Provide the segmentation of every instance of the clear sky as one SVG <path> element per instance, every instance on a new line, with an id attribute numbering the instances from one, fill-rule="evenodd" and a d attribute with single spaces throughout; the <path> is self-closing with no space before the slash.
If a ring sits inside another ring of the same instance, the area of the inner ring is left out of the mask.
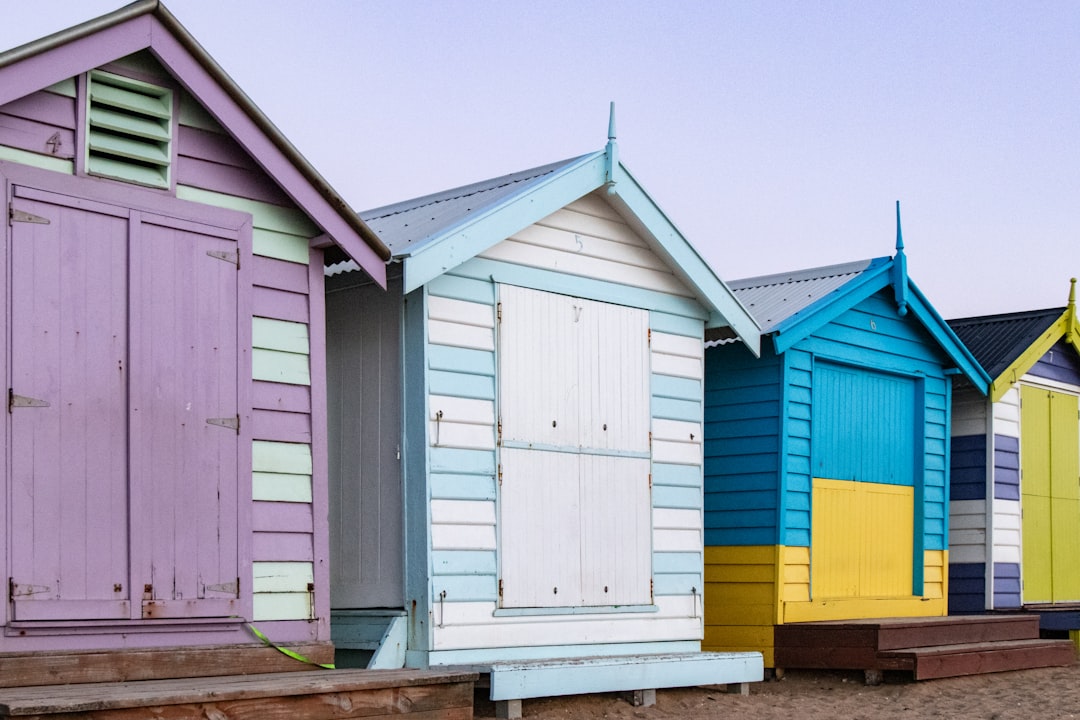
<path id="1" fill-rule="evenodd" d="M 601 149 L 606 141 L 608 102 L 616 101 L 620 158 L 724 280 L 892 254 L 895 238 L 894 202 L 900 199 L 910 274 L 945 318 L 1064 305 L 1071 276 L 1080 275 L 1080 2 L 804 2 L 637 0 L 464 1 L 350 0 L 165 0 L 169 9 L 342 195 L 359 211 Z M 116 9 L 123 0 L 0 0 L 0 48 L 9 48 Z"/>

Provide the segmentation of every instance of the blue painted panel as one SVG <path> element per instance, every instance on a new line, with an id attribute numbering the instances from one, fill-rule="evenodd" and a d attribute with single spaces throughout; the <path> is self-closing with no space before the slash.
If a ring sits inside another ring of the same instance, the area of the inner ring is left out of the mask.
<path id="1" fill-rule="evenodd" d="M 772 510 L 776 509 L 776 490 L 772 489 L 763 491 L 717 492 L 706 493 L 704 506 L 706 511 L 727 511 Z"/>
<path id="2" fill-rule="evenodd" d="M 722 443 L 733 448 L 742 446 L 742 438 L 750 437 L 761 438 L 774 438 L 778 429 L 776 417 L 762 417 L 743 419 L 733 419 L 718 421 L 713 419 L 719 412 L 719 408 L 706 408 L 705 420 L 706 424 L 706 437 L 716 438 Z M 728 451 L 727 447 L 724 451 L 718 452 L 714 456 L 724 456 Z"/>
<path id="3" fill-rule="evenodd" d="M 496 470 L 495 452 L 487 450 L 471 450 L 451 448 L 431 448 L 429 452 L 429 467 L 431 473 L 450 473 L 472 475 L 486 475 L 493 478 Z"/>
<path id="4" fill-rule="evenodd" d="M 654 463 L 652 468 L 653 482 L 654 487 L 660 485 L 689 486 L 700 488 L 702 484 L 702 472 L 700 468 L 692 465 L 679 465 L 659 463 Z"/>
<path id="5" fill-rule="evenodd" d="M 650 327 L 653 331 L 698 338 L 704 337 L 704 322 L 698 319 L 654 311 L 650 313 Z"/>
<path id="6" fill-rule="evenodd" d="M 653 565 L 654 573 L 665 573 L 700 574 L 703 569 L 703 558 L 700 553 L 688 552 L 654 552 L 653 557 Z M 698 586 L 700 592 L 701 586 Z"/>
<path id="7" fill-rule="evenodd" d="M 755 529 L 776 527 L 776 509 L 764 509 L 762 510 L 712 511 L 705 511 L 705 528 L 710 529 L 735 529 L 744 528 Z"/>
<path id="8" fill-rule="evenodd" d="M 795 527 L 795 523 L 789 520 L 787 529 L 785 531 L 782 543 L 789 547 L 810 547 L 811 543 L 811 535 L 808 527 Z M 806 526 L 809 524 L 807 515 Z"/>
<path id="9" fill-rule="evenodd" d="M 1019 439 L 1011 436 L 995 435 L 994 440 L 995 445 L 994 454 L 994 499 L 1020 500 Z"/>
<path id="10" fill-rule="evenodd" d="M 494 475 L 490 474 L 474 475 L 435 473 L 430 475 L 431 495 L 432 499 L 483 500 L 494 500 L 496 496 L 496 485 Z"/>
<path id="11" fill-rule="evenodd" d="M 1021 598 L 1021 590 L 1020 567 L 1018 563 L 994 563 L 994 579 L 993 583 L 994 593 L 994 609 L 1018 608 L 1022 607 Z"/>
<path id="12" fill-rule="evenodd" d="M 777 481 L 776 473 L 761 472 L 757 473 L 741 473 L 736 476 L 719 477 L 715 484 L 711 484 L 708 492 L 719 494 L 736 491 L 756 491 L 765 490 L 775 494 L 778 489 L 776 485 Z"/>
<path id="13" fill-rule="evenodd" d="M 434 575 L 496 575 L 496 555 L 494 551 L 485 551 L 444 550 L 432 552 L 432 570 Z"/>
<path id="14" fill-rule="evenodd" d="M 494 304 L 495 300 L 495 284 L 489 280 L 482 280 L 448 274 L 443 274 L 427 284 L 429 295 L 479 303 Z"/>
<path id="15" fill-rule="evenodd" d="M 819 363 L 815 369 L 814 422 L 816 433 L 813 460 L 815 477 L 913 486 L 915 466 L 912 450 L 915 446 L 915 382 L 909 378 L 889 375 L 850 367 Z"/>
<path id="16" fill-rule="evenodd" d="M 718 527 L 714 529 L 706 529 L 704 535 L 705 547 L 754 546 L 771 545 L 775 544 L 776 531 L 772 528 L 748 528 Z M 716 522 L 722 522 L 723 516 L 712 518 Z"/>
<path id="17" fill-rule="evenodd" d="M 775 467 L 776 458 L 775 454 L 768 452 L 759 453 L 722 457 L 706 456 L 704 460 L 705 470 L 705 486 L 711 490 L 722 490 L 729 486 L 725 484 L 727 480 L 719 479 L 770 470 L 770 466 Z M 778 445 L 778 439 L 762 439 L 762 444 Z M 720 483 L 717 487 L 713 487 L 712 482 Z"/>
<path id="18" fill-rule="evenodd" d="M 494 575 L 439 575 L 432 577 L 433 607 L 435 622 L 439 620 L 439 598 L 444 590 L 446 594 L 444 602 L 470 602 L 493 601 L 497 600 L 497 581 Z"/>
<path id="19" fill-rule="evenodd" d="M 429 386 L 431 394 L 452 396 L 466 398 L 489 400 L 494 400 L 495 396 L 494 377 L 482 375 L 471 375 L 462 373 L 441 371 L 430 371 L 429 376 Z"/>
<path id="20" fill-rule="evenodd" d="M 1059 340 L 1045 355 L 1036 362 L 1029 372 L 1035 376 L 1073 385 L 1080 386 L 1080 358 L 1071 344 L 1064 340 Z"/>
<path id="21" fill-rule="evenodd" d="M 429 369 L 465 373 L 475 375 L 495 376 L 495 352 L 436 345 L 430 345 L 428 351 Z"/>
<path id="22" fill-rule="evenodd" d="M 701 403 L 697 401 L 683 400 L 653 396 L 652 401 L 652 418 L 661 419 L 678 420 L 690 422 L 701 422 Z"/>
<path id="23" fill-rule="evenodd" d="M 986 569 L 984 563 L 966 563 L 962 564 L 949 564 L 949 586 L 948 609 L 949 614 L 977 614 L 985 611 L 985 575 Z"/>
<path id="24" fill-rule="evenodd" d="M 703 592 L 703 578 L 701 574 L 694 573 L 690 574 L 669 574 L 655 573 L 653 580 L 654 596 L 682 596 L 690 594 L 692 590 L 696 589 L 699 595 Z"/>
<path id="25" fill-rule="evenodd" d="M 951 441 L 951 476 L 950 499 L 955 501 L 966 500 L 981 500 L 986 498 L 986 435 L 954 436 Z"/>
<path id="26" fill-rule="evenodd" d="M 737 397 L 735 393 L 712 393 L 706 392 L 705 397 L 706 408 L 704 418 L 708 422 L 724 421 L 730 419 L 736 421 L 757 418 L 773 418 L 769 434 L 775 434 L 779 425 L 776 419 L 779 415 L 780 403 L 778 399 L 756 401 L 753 399 L 760 396 L 759 391 L 755 389 L 752 395 L 748 389 L 743 398 Z"/>
<path id="27" fill-rule="evenodd" d="M 652 490 L 653 508 L 689 509 L 700 508 L 702 503 L 702 490 L 698 487 L 658 486 L 654 485 Z"/>
<path id="28" fill-rule="evenodd" d="M 649 655 L 668 653 L 687 653 L 700 651 L 700 641 L 593 644 L 512 647 L 504 648 L 486 648 L 474 650 L 435 651 L 428 656 L 417 654 L 406 655 L 411 668 L 429 660 L 431 664 L 448 665 L 475 665 L 506 661 L 559 659 L 589 657 L 608 657 L 640 654 Z"/>
<path id="29" fill-rule="evenodd" d="M 651 377 L 651 392 L 654 397 L 681 399 L 699 402 L 702 397 L 702 388 L 699 380 L 654 374 Z"/>

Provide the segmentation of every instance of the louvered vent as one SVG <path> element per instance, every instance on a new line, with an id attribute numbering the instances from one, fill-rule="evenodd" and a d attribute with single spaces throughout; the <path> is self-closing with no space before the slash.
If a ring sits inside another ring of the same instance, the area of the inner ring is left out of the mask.
<path id="1" fill-rule="evenodd" d="M 88 86 L 88 138 L 86 154 L 87 169 L 90 174 L 156 187 L 170 187 L 172 110 L 172 94 L 170 90 L 143 82 L 101 71 L 91 71 Z"/>

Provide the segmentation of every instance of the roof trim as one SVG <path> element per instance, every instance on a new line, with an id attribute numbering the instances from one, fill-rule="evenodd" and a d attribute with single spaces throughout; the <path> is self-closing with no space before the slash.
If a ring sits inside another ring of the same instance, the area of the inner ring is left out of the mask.
<path id="1" fill-rule="evenodd" d="M 476 256 L 508 237 L 574 201 L 606 185 L 610 199 L 637 219 L 653 241 L 660 256 L 676 270 L 678 275 L 696 294 L 709 313 L 707 327 L 729 325 L 756 356 L 760 351 L 760 330 L 755 320 L 620 162 L 611 165 L 608 149 L 572 159 L 563 167 L 526 183 L 512 195 L 469 214 L 461 221 L 419 242 L 416 250 L 401 256 L 405 272 L 404 292 L 409 293 Z"/>
<path id="2" fill-rule="evenodd" d="M 999 401 L 1011 387 L 1035 365 L 1062 337 L 1080 354 L 1080 319 L 1077 315 L 1076 306 L 1076 278 L 1071 278 L 1070 292 L 1067 306 L 1060 316 L 1000 374 L 992 380 L 990 387 L 990 397 L 993 402 Z"/>
<path id="3" fill-rule="evenodd" d="M 244 148 L 280 183 L 287 194 L 333 237 L 335 242 L 381 285 L 385 287 L 385 262 L 391 258 L 390 250 L 236 84 L 168 10 L 160 0 L 138 0 L 123 8 L 0 54 L 0 105 L 51 84 L 140 50 L 149 49 L 173 72 L 191 94 L 201 101 Z M 193 87 L 195 68 L 207 75 L 223 92 L 223 96 L 214 99 Z M 236 110 L 247 119 L 268 143 L 260 143 L 242 136 L 233 125 L 237 116 Z M 278 154 L 309 186 L 307 192 L 292 179 L 266 168 L 274 162 Z M 69 49 L 73 52 L 60 63 L 39 62 L 44 55 Z M 108 35 L 110 42 L 101 42 L 99 47 L 81 41 L 97 35 Z M 233 123 L 222 121 L 224 116 L 233 116 Z M 54 77 L 51 81 L 42 81 L 50 72 Z M 187 58 L 176 52 L 182 49 Z"/>
<path id="4" fill-rule="evenodd" d="M 898 302 L 897 315 L 911 314 L 922 324 L 949 358 L 980 392 L 987 394 L 991 378 L 906 273 L 906 267 L 897 268 L 896 258 L 875 258 L 863 272 L 829 294 L 778 324 L 771 334 L 777 355 L 786 351 L 855 305 L 883 289 L 892 287 Z M 904 288 L 897 288 L 897 282 L 902 276 Z M 901 297 L 905 300 L 902 306 L 898 301 Z"/>

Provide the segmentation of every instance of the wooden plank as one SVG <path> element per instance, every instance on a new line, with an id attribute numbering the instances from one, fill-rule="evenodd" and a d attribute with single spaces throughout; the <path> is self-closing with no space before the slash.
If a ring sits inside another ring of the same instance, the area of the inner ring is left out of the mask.
<path id="1" fill-rule="evenodd" d="M 298 413 L 310 413 L 311 407 L 310 387 L 306 386 L 258 381 L 254 381 L 253 386 L 253 409 L 274 410 Z"/>
<path id="2" fill-rule="evenodd" d="M 312 499 L 312 478 L 310 474 L 299 474 L 255 472 L 253 476 L 253 500 L 283 503 L 310 503 Z"/>
<path id="3" fill-rule="evenodd" d="M 301 323 L 308 323 L 310 316 L 310 312 L 307 294 L 257 286 L 253 289 L 253 314 L 257 316 Z"/>
<path id="4" fill-rule="evenodd" d="M 205 677 L 234 674 L 287 672 L 307 669 L 307 667 L 271 648 L 259 644 L 247 645 L 179 647 L 60 653 L 47 651 L 0 656 L 0 688 L 24 688 L 61 682 L 70 684 L 133 681 L 182 677 Z M 317 662 L 333 662 L 333 645 L 327 643 L 288 644 L 290 648 Z"/>
<path id="5" fill-rule="evenodd" d="M 260 256 L 252 256 L 252 271 L 253 283 L 257 286 L 268 288 L 274 288 L 294 293 L 307 294 L 309 289 L 308 272 L 306 265 Z"/>

